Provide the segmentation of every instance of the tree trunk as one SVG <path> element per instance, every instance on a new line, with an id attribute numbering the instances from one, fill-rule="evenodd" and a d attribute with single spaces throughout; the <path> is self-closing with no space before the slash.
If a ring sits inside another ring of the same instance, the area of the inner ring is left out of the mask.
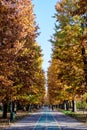
<path id="1" fill-rule="evenodd" d="M 66 110 L 66 101 L 64 101 L 63 104 L 63 109 Z"/>
<path id="2" fill-rule="evenodd" d="M 9 105 L 12 105 L 12 112 L 15 112 L 16 114 L 17 106 L 16 102 L 13 102 Z"/>
<path id="3" fill-rule="evenodd" d="M 84 66 L 85 79 L 87 85 L 87 58 L 85 50 L 85 48 L 86 47 L 82 46 L 82 55 Z"/>
<path id="4" fill-rule="evenodd" d="M 72 112 L 76 112 L 76 100 L 72 100 Z"/>
<path id="5" fill-rule="evenodd" d="M 3 103 L 3 118 L 7 118 L 7 111 L 8 105 L 5 101 L 5 103 Z"/>
<path id="6" fill-rule="evenodd" d="M 69 110 L 69 102 L 70 101 L 66 100 L 66 110 Z"/>

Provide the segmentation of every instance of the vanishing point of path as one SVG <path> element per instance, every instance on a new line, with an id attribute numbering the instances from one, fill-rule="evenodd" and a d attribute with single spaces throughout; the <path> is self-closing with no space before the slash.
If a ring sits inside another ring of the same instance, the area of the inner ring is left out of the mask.
<path id="1" fill-rule="evenodd" d="M 25 118 L 18 122 L 11 125 L 9 128 L 5 129 L 6 130 L 87 130 L 87 125 L 79 122 L 74 119 L 70 118 L 71 117 L 66 116 L 60 112 L 58 112 L 50 110 L 46 107 L 45 106 L 42 110 L 36 113 L 34 113 L 30 116 L 25 117 Z"/>

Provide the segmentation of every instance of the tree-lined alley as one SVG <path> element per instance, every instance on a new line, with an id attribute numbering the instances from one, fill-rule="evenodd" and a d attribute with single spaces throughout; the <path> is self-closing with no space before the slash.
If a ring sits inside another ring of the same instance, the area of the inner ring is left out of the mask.
<path id="1" fill-rule="evenodd" d="M 66 109 L 72 108 L 72 111 L 76 111 L 76 107 L 80 108 L 78 103 L 84 103 L 87 110 L 87 44 L 87 10 L 86 0 L 62 0 L 58 1 L 55 7 L 56 13 L 53 17 L 56 19 L 55 28 L 55 32 L 50 40 L 50 44 L 52 44 L 52 52 L 50 64 L 47 74 L 47 80 L 44 71 L 42 67 L 43 59 L 42 49 L 35 39 L 39 36 L 38 26 L 36 22 L 36 17 L 33 10 L 34 7 L 31 0 L 0 0 L 0 102 L 3 106 L 2 108 L 3 114 L 3 118 L 7 118 L 7 112 L 10 112 L 11 115 L 13 111 L 15 114 L 17 109 L 27 110 L 31 110 L 31 108 L 39 108 L 42 104 L 50 105 Z M 48 93 L 44 92 L 47 90 L 45 88 L 46 84 L 48 88 L 47 91 Z"/>

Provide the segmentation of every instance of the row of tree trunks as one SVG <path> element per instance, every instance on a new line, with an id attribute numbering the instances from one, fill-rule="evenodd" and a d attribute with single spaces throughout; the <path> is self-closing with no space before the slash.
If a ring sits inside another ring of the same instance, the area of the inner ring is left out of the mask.
<path id="1" fill-rule="evenodd" d="M 82 46 L 82 50 L 80 51 L 82 51 L 82 55 L 84 66 L 85 79 L 87 85 L 87 60 L 85 48 L 86 47 Z"/>
<path id="2" fill-rule="evenodd" d="M 72 102 L 70 102 L 67 100 L 62 103 L 64 104 L 60 104 L 59 107 L 60 108 L 65 109 L 63 110 L 67 110 L 72 109 L 72 112 L 76 112 L 77 111 L 76 106 L 76 100 L 72 100 Z"/>
<path id="3" fill-rule="evenodd" d="M 11 115 L 13 112 L 16 114 L 17 108 L 18 110 L 29 111 L 29 112 L 32 112 L 32 110 L 34 110 L 34 109 L 39 109 L 40 108 L 40 105 L 33 104 L 31 105 L 30 103 L 29 105 L 23 106 L 17 104 L 17 103 L 14 102 L 10 102 L 10 104 L 6 102 L 3 103 L 3 114 L 2 114 L 2 117 L 5 119 L 7 118 L 7 113 L 10 112 Z M 19 106 L 21 106 L 21 108 Z M 18 105 L 18 106 L 17 105 Z"/>
<path id="4" fill-rule="evenodd" d="M 7 102 L 4 102 L 3 105 L 3 116 L 2 114 L 3 118 L 7 118 L 7 112 L 8 106 Z"/>
<path id="5" fill-rule="evenodd" d="M 3 103 L 3 114 L 2 115 L 3 118 L 7 118 L 7 114 L 9 110 L 10 110 L 10 113 L 15 112 L 16 113 L 16 104 L 14 102 L 11 102 L 10 104 L 6 102 Z M 10 109 L 9 108 L 10 108 Z M 8 109 L 9 109 L 9 110 Z"/>

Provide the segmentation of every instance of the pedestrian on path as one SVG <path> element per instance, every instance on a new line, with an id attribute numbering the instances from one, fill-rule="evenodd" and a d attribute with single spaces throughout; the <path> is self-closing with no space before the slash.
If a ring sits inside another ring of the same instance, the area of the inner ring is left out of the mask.
<path id="1" fill-rule="evenodd" d="M 54 106 L 52 104 L 52 112 L 54 110 Z"/>

